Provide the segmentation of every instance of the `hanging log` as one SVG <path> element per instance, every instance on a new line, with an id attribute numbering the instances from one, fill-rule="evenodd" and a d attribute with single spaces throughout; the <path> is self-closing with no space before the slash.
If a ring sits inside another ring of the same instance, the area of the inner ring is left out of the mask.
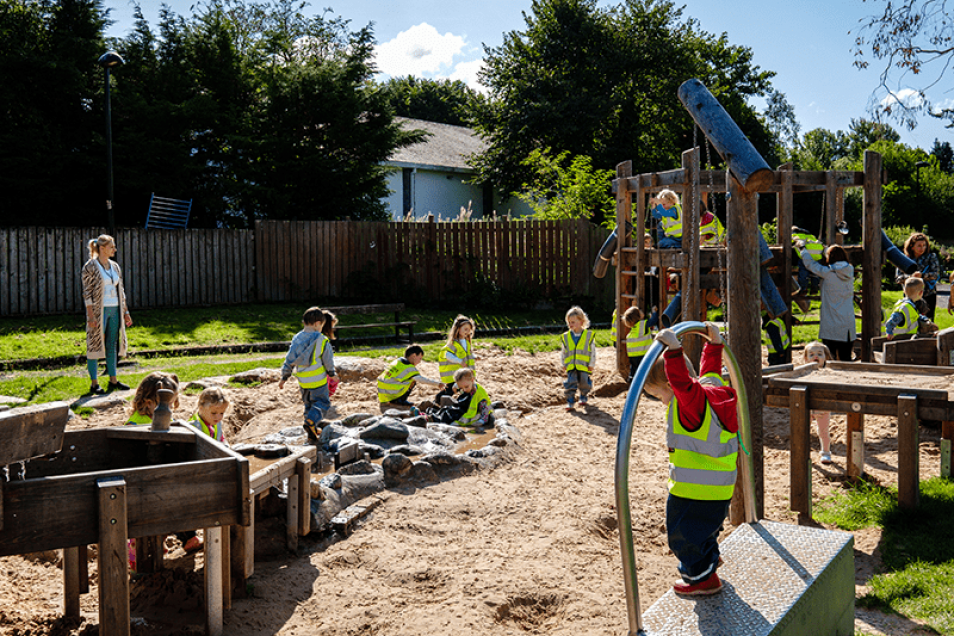
<path id="1" fill-rule="evenodd" d="M 726 162 L 729 170 L 745 191 L 753 193 L 772 185 L 774 181 L 774 173 L 752 144 L 718 101 L 698 79 L 690 79 L 683 83 L 678 90 L 678 97 L 703 132 Z"/>

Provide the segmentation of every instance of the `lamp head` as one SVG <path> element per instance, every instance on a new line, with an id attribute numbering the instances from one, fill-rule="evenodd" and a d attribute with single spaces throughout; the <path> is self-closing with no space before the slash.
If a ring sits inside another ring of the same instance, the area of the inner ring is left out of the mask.
<path id="1" fill-rule="evenodd" d="M 105 69 L 116 67 L 125 63 L 123 59 L 115 50 L 110 50 L 103 54 L 98 60 L 98 64 Z"/>
<path id="2" fill-rule="evenodd" d="M 915 165 L 916 168 L 921 168 L 930 166 L 930 163 L 926 161 L 917 161 Z"/>

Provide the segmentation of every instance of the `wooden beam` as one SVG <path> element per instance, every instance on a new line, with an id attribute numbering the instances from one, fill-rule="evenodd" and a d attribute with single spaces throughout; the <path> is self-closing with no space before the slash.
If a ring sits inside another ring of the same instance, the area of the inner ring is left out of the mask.
<path id="1" fill-rule="evenodd" d="M 223 612 L 222 547 L 222 527 L 209 527 L 204 530 L 204 552 L 205 556 L 204 573 L 206 612 L 206 636 L 223 636 Z"/>
<path id="2" fill-rule="evenodd" d="M 66 618 L 80 618 L 80 589 L 81 591 L 80 578 L 81 574 L 79 564 L 80 552 L 78 547 L 63 548 L 64 603 L 63 614 Z"/>
<path id="3" fill-rule="evenodd" d="M 779 243 L 782 251 L 782 286 L 780 293 L 789 305 L 789 309 L 784 318 L 787 331 L 790 338 L 792 333 L 792 316 L 791 307 L 792 285 L 792 229 L 794 215 L 792 176 L 793 163 L 787 163 L 780 167 L 777 173 L 781 178 L 781 190 L 777 196 L 778 207 L 777 220 L 778 227 L 777 231 Z M 791 346 L 785 352 L 785 362 L 791 362 L 792 358 Z"/>
<path id="4" fill-rule="evenodd" d="M 60 451 L 63 443 L 65 426 L 69 415 L 69 406 L 67 402 L 61 401 L 15 408 L 0 412 L 0 466 L 6 465 Z"/>
<path id="5" fill-rule="evenodd" d="M 98 479 L 96 483 L 99 505 L 98 543 L 99 577 L 99 633 L 103 636 L 128 636 L 130 632 L 129 577 L 128 579 L 126 482 L 121 478 Z"/>
<path id="6" fill-rule="evenodd" d="M 917 508 L 919 501 L 919 440 L 918 417 L 918 399 L 916 395 L 906 394 L 898 397 L 898 488 L 899 508 L 910 510 Z"/>
<path id="7" fill-rule="evenodd" d="M 846 416 L 846 439 L 847 473 L 849 478 L 860 479 L 864 473 L 864 414 L 855 412 L 848 412 Z"/>
<path id="8" fill-rule="evenodd" d="M 731 117 L 699 79 L 689 79 L 678 88 L 678 97 L 693 119 L 726 162 L 731 173 L 742 189 L 753 194 L 773 183 L 774 175 L 768 165 Z"/>
<path id="9" fill-rule="evenodd" d="M 881 203 L 881 178 L 882 159 L 881 154 L 865 150 L 864 157 L 863 225 L 863 241 L 865 248 L 865 258 L 862 270 L 862 300 L 863 316 L 862 320 L 861 361 L 870 362 L 874 361 L 871 339 L 881 334 L 881 276 L 882 264 L 881 231 L 882 212 Z"/>
<path id="10" fill-rule="evenodd" d="M 302 536 L 307 536 L 311 530 L 311 510 L 310 506 L 311 498 L 311 466 L 312 462 L 310 459 L 302 457 L 297 460 L 296 465 L 296 471 L 299 481 L 299 497 L 298 506 L 299 514 L 298 533 Z"/>
<path id="11" fill-rule="evenodd" d="M 288 490 L 287 489 L 286 516 L 286 546 L 290 551 L 295 552 L 298 546 L 299 526 L 299 520 L 298 516 L 299 506 L 299 477 L 297 473 L 291 475 L 287 478 Z"/>
<path id="12" fill-rule="evenodd" d="M 791 510 L 807 517 L 811 517 L 812 510 L 811 477 L 810 435 L 811 411 L 808 406 L 809 402 L 808 395 L 809 388 L 805 386 L 795 386 L 789 391 L 790 403 L 790 500 Z"/>
<path id="13" fill-rule="evenodd" d="M 617 242 L 616 265 L 616 350 L 616 360 L 617 372 L 624 378 L 628 378 L 629 362 L 622 327 L 622 315 L 629 306 L 623 299 L 623 293 L 632 292 L 632 281 L 625 278 L 622 273 L 628 263 L 623 250 L 632 246 L 632 236 L 626 229 L 632 218 L 632 191 L 617 192 L 616 202 Z M 642 232 L 645 225 L 645 219 L 641 213 L 637 215 L 636 234 L 641 239 L 636 242 L 636 269 L 639 269 L 643 249 Z M 632 175 L 632 161 L 627 161 L 617 165 L 617 178 L 624 179 Z M 637 276 L 635 283 L 636 295 L 639 299 L 642 276 Z M 637 200 L 641 201 L 640 191 L 637 183 Z"/>

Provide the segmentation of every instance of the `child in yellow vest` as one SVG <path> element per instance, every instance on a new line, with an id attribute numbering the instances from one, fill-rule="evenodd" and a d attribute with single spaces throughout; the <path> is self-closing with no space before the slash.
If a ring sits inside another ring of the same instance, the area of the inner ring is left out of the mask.
<path id="1" fill-rule="evenodd" d="M 491 409 L 489 396 L 484 388 L 475 381 L 472 369 L 463 368 L 456 371 L 454 375 L 454 384 L 438 395 L 438 402 L 441 395 L 452 396 L 452 402 L 447 406 L 436 408 L 428 408 L 423 413 L 428 421 L 468 427 L 484 427 L 490 422 Z"/>
<path id="2" fill-rule="evenodd" d="M 458 315 L 453 322 L 448 334 L 448 338 L 446 343 L 439 353 L 439 369 L 440 381 L 446 385 L 454 383 L 454 373 L 460 368 L 469 368 L 475 371 L 476 359 L 473 352 L 472 339 L 476 328 L 473 320 L 463 315 Z"/>
<path id="3" fill-rule="evenodd" d="M 297 379 L 304 408 L 304 428 L 308 434 L 316 439 L 320 436 L 321 430 L 318 425 L 322 420 L 324 413 L 330 409 L 329 379 L 336 375 L 335 371 L 332 347 L 326 337 L 321 333 L 325 320 L 323 311 L 317 307 L 311 307 L 304 312 L 302 320 L 303 329 L 294 336 L 281 369 L 281 378 L 278 387 L 281 391 L 293 372 Z"/>
<path id="4" fill-rule="evenodd" d="M 199 396 L 196 411 L 189 420 L 188 423 L 204 434 L 220 442 L 224 442 L 224 434 L 222 423 L 225 414 L 229 407 L 230 403 L 224 391 L 217 387 L 211 387 L 203 390 Z"/>
<path id="5" fill-rule="evenodd" d="M 176 393 L 171 405 L 172 410 L 179 407 L 178 393 L 179 382 L 177 375 L 159 371 L 148 374 L 140 383 L 132 400 L 132 413 L 126 423 L 128 425 L 151 425 L 154 411 L 159 404 L 158 389 L 168 389 Z"/>
<path id="6" fill-rule="evenodd" d="M 885 324 L 887 339 L 891 340 L 895 334 L 901 335 L 918 333 L 918 324 L 921 317 L 917 309 L 916 303 L 923 297 L 924 283 L 922 279 L 913 276 L 906 279 L 904 285 L 904 297 L 895 304 L 891 315 Z"/>
<path id="7" fill-rule="evenodd" d="M 653 342 L 653 337 L 650 332 L 644 312 L 636 306 L 627 309 L 623 314 L 622 323 L 624 328 L 625 344 L 630 364 L 629 380 L 631 381 L 644 356 Z"/>
<path id="8" fill-rule="evenodd" d="M 584 310 L 577 305 L 569 309 L 565 317 L 566 323 L 569 329 L 561 337 L 561 360 L 567 374 L 567 378 L 563 384 L 567 403 L 566 411 L 574 409 L 575 397 L 578 390 L 580 405 L 585 407 L 588 403 L 588 394 L 592 387 L 591 374 L 595 365 L 595 334 L 589 329 L 590 321 Z"/>

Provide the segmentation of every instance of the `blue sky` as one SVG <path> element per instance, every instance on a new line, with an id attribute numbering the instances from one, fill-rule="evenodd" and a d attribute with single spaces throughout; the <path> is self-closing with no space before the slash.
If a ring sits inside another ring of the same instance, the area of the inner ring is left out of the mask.
<path id="1" fill-rule="evenodd" d="M 756 66 L 777 72 L 772 84 L 790 100 L 804 132 L 817 128 L 847 131 L 851 119 L 865 116 L 871 93 L 878 83 L 878 66 L 864 72 L 853 67 L 852 45 L 861 20 L 883 6 L 882 2 L 855 0 L 684 0 L 685 15 L 697 19 L 704 30 L 716 34 L 727 33 L 731 43 L 752 48 Z M 377 67 L 386 75 L 460 79 L 479 89 L 475 79 L 483 56 L 483 45 L 500 46 L 504 33 L 525 28 L 523 12 L 530 10 L 531 0 L 350 0 L 346 3 L 318 0 L 307 9 L 318 14 L 330 5 L 331 13 L 350 20 L 353 30 L 373 22 L 377 44 Z M 923 118 L 913 132 L 892 121 L 904 143 L 930 150 L 935 139 L 952 142 L 954 134 L 930 118 Z M 122 0 L 104 0 L 115 22 L 108 35 L 123 36 L 132 28 L 133 3 Z M 166 0 L 174 12 L 188 16 L 199 0 Z M 160 3 L 146 0 L 141 3 L 146 19 L 155 26 Z M 953 95 L 930 95 L 938 101 Z M 604 7 L 615 3 L 599 0 Z M 677 97 L 660 95 L 660 99 Z"/>

